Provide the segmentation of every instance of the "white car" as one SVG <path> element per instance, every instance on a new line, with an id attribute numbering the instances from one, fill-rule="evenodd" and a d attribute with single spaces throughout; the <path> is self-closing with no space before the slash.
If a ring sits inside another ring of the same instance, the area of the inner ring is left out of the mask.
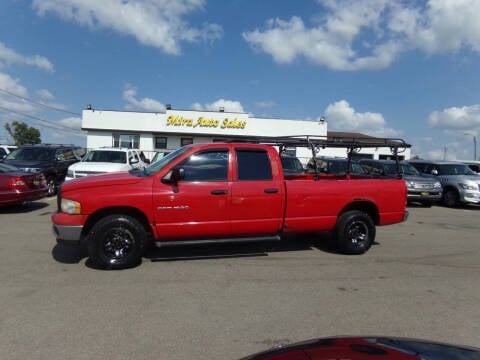
<path id="1" fill-rule="evenodd" d="M 11 152 L 17 148 L 17 146 L 13 145 L 0 145 L 0 159 L 2 159 L 8 155 Z"/>
<path id="2" fill-rule="evenodd" d="M 134 168 L 143 168 L 148 165 L 148 161 L 142 151 L 136 149 L 116 148 L 97 148 L 88 151 L 81 161 L 69 166 L 65 180 L 68 181 L 76 178 L 107 173 L 128 171 Z"/>

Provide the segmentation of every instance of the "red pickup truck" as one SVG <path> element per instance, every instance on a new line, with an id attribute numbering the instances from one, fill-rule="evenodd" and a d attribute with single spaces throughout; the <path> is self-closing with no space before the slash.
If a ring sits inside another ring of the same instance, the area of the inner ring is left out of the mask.
<path id="1" fill-rule="evenodd" d="M 331 231 L 341 250 L 350 254 L 361 254 L 368 250 L 375 238 L 375 225 L 387 225 L 404 221 L 408 214 L 405 208 L 407 196 L 405 181 L 400 179 L 356 178 L 352 175 L 337 176 L 330 174 L 304 174 L 284 175 L 279 154 L 274 146 L 247 143 L 212 143 L 191 145 L 180 148 L 142 170 L 80 178 L 64 183 L 58 195 L 58 211 L 52 217 L 54 232 L 59 243 L 86 244 L 91 260 L 101 267 L 116 269 L 134 266 L 140 262 L 143 250 L 148 242 L 153 241 L 160 245 L 266 240 L 280 239 L 282 234 L 324 231 Z"/>

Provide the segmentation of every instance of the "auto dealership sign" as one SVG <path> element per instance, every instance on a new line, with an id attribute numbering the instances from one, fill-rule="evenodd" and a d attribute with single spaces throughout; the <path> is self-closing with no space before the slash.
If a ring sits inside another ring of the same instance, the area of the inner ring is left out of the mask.
<path id="1" fill-rule="evenodd" d="M 247 121 L 243 120 L 239 120 L 237 117 L 231 118 L 226 117 L 222 119 L 210 118 L 202 116 L 192 118 L 176 115 L 169 115 L 167 119 L 166 125 L 169 126 L 198 128 L 196 127 L 205 128 L 234 129 L 245 129 L 247 125 Z"/>

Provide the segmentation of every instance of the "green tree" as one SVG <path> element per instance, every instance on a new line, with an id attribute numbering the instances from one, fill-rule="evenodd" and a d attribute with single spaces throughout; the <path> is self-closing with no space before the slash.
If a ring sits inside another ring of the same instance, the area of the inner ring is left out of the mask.
<path id="1" fill-rule="evenodd" d="M 37 144 L 41 142 L 40 131 L 34 127 L 30 127 L 26 124 L 22 122 L 13 121 L 11 124 L 7 123 L 4 126 L 6 130 L 10 135 L 14 139 L 15 145 L 19 146 L 25 144 Z"/>

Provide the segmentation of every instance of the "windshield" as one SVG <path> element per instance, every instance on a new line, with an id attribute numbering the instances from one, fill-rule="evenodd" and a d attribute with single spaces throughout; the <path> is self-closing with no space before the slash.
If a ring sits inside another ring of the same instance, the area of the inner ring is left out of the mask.
<path id="1" fill-rule="evenodd" d="M 125 164 L 127 161 L 126 156 L 126 152 L 122 151 L 116 151 L 94 150 L 87 153 L 87 155 L 83 158 L 82 162 L 99 162 L 120 163 Z"/>
<path id="2" fill-rule="evenodd" d="M 440 164 L 442 165 L 438 165 L 438 175 L 476 175 L 476 173 L 471 170 L 467 165 L 463 164 Z"/>
<path id="3" fill-rule="evenodd" d="M 403 163 L 399 163 L 399 173 L 403 175 L 421 176 L 417 169 L 415 169 L 412 165 Z M 397 173 L 397 167 L 396 163 L 384 163 L 383 165 L 385 174 L 390 175 L 396 175 Z"/>
<path id="4" fill-rule="evenodd" d="M 153 163 L 149 166 L 144 169 L 144 173 L 147 175 L 151 175 L 158 172 L 159 171 L 172 161 L 185 152 L 190 148 L 189 146 L 185 146 L 178 149 L 170 153 L 159 160 Z"/>
<path id="5" fill-rule="evenodd" d="M 55 149 L 28 147 L 23 148 L 19 148 L 7 155 L 6 159 L 10 160 L 33 161 L 45 161 L 50 160 L 55 158 Z"/>

